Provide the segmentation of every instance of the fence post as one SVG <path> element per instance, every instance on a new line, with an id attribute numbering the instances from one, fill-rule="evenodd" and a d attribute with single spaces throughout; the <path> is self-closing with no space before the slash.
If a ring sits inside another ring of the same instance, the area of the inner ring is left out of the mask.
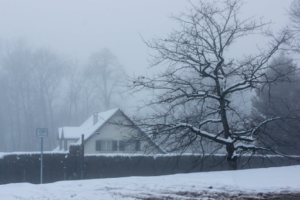
<path id="1" fill-rule="evenodd" d="M 81 137 L 81 179 L 84 179 L 84 134 L 82 134 Z"/>

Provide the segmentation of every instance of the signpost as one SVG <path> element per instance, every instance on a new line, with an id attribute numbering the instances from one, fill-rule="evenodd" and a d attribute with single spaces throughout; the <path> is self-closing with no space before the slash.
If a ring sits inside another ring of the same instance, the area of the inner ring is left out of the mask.
<path id="1" fill-rule="evenodd" d="M 41 138 L 41 160 L 40 175 L 40 182 L 42 185 L 43 181 L 43 138 L 48 136 L 48 129 L 46 128 L 37 128 L 36 131 L 36 137 Z"/>

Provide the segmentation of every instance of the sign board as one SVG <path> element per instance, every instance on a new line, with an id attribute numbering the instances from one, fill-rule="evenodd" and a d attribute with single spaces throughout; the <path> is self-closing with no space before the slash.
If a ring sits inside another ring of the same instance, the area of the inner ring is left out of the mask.
<path id="1" fill-rule="evenodd" d="M 48 129 L 46 128 L 37 128 L 36 131 L 36 137 L 41 138 L 47 137 L 48 135 Z"/>

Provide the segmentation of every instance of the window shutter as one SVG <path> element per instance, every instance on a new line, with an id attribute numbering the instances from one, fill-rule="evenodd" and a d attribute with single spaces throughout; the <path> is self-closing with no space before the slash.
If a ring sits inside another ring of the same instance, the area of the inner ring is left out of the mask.
<path id="1" fill-rule="evenodd" d="M 135 149 L 136 151 L 140 151 L 141 149 L 141 145 L 140 141 L 136 141 L 135 143 L 136 147 L 135 145 L 136 148 Z"/>
<path id="2" fill-rule="evenodd" d="M 101 151 L 101 140 L 96 140 L 96 151 Z"/>
<path id="3" fill-rule="evenodd" d="M 117 145 L 118 141 L 117 140 L 113 140 L 113 149 L 111 150 L 116 151 L 119 149 L 117 147 L 118 143 Z"/>
<path id="4" fill-rule="evenodd" d="M 120 140 L 119 143 L 119 151 L 124 151 L 125 145 L 124 140 Z"/>

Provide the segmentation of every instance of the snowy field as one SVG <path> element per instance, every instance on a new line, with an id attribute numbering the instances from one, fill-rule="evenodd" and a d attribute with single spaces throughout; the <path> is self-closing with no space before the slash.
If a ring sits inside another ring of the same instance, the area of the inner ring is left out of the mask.
<path id="1" fill-rule="evenodd" d="M 211 172 L 201 173 L 181 174 L 164 176 L 150 177 L 136 177 L 120 178 L 98 179 L 79 181 L 63 181 L 54 183 L 39 185 L 35 185 L 27 183 L 0 185 L 0 199 L 3 200 L 93 200 L 114 200 L 123 199 L 127 200 L 140 199 L 197 199 L 241 199 L 251 197 L 258 198 L 259 195 L 270 193 L 276 194 L 281 193 L 300 193 L 300 166 L 290 166 L 285 167 L 257 169 L 234 171 Z"/>

